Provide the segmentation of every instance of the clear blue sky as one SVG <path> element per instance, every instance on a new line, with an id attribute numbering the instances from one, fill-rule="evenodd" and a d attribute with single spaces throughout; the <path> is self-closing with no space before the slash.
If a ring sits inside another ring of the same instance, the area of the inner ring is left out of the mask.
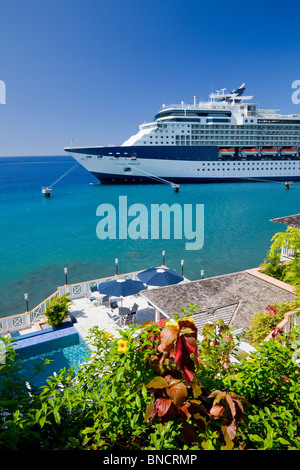
<path id="1" fill-rule="evenodd" d="M 261 107 L 273 107 L 287 113 L 300 113 L 300 105 L 294 105 L 291 100 L 293 80 L 300 80 L 300 38 L 299 29 L 300 5 L 297 0 L 250 1 L 150 0 L 2 0 L 0 6 L 0 79 L 6 82 L 6 105 L 0 105 L 0 155 L 61 155 L 72 138 L 74 145 L 97 145 L 120 144 L 138 130 L 138 124 L 152 119 L 163 102 L 192 102 L 194 94 L 199 99 L 206 99 L 211 91 L 225 87 L 230 91 L 246 81 L 247 91 Z"/>

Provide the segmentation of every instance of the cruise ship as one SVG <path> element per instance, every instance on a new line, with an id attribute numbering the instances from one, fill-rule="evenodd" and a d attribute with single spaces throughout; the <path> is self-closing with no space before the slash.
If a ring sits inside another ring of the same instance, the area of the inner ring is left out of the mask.
<path id="1" fill-rule="evenodd" d="M 260 109 L 252 101 L 253 96 L 245 96 L 245 83 L 230 93 L 226 93 L 226 88 L 210 93 L 208 101 L 198 103 L 195 96 L 192 105 L 183 102 L 179 104 L 163 105 L 152 121 L 139 126 L 139 131 L 119 146 L 73 147 L 65 148 L 78 162 L 104 184 L 173 183 L 198 183 L 256 181 L 300 181 L 300 114 L 284 115 L 275 109 Z"/>

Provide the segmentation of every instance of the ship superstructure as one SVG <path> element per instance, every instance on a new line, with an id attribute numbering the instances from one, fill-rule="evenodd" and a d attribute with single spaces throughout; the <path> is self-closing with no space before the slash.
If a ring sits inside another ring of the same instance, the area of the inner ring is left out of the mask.
<path id="1" fill-rule="evenodd" d="M 228 94 L 222 89 L 210 94 L 209 101 L 198 103 L 195 96 L 192 104 L 183 103 L 168 105 L 163 105 L 152 121 L 141 125 L 137 134 L 133 135 L 120 146 L 96 147 L 70 147 L 64 149 L 71 153 L 75 159 L 103 183 L 152 183 L 157 179 L 161 178 L 174 183 L 259 180 L 300 180 L 300 115 L 282 115 L 275 109 L 260 109 L 251 101 L 253 97 L 244 95 L 245 83 Z"/>

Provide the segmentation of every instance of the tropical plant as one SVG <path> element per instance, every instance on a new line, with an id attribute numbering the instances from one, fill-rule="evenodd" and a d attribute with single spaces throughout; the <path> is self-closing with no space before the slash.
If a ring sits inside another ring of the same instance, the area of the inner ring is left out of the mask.
<path id="1" fill-rule="evenodd" d="M 247 426 L 240 427 L 237 432 L 237 436 L 247 449 L 271 450 L 292 449 L 300 450 L 300 368 L 296 358 L 300 356 L 299 339 L 299 329 L 295 329 L 288 335 L 281 335 L 278 340 L 272 339 L 257 346 L 257 351 L 246 360 L 239 364 L 236 374 L 227 376 L 224 380 L 224 384 L 234 390 L 237 394 L 242 394 L 251 405 L 247 414 Z"/>
<path id="2" fill-rule="evenodd" d="M 281 304 L 275 303 L 272 306 L 268 305 L 265 312 L 258 312 L 254 314 L 250 321 L 248 329 L 246 333 L 246 337 L 251 345 L 255 346 L 265 340 L 266 337 L 276 329 L 276 328 L 284 318 L 285 313 L 294 311 L 300 307 L 300 298 L 296 297 L 296 298 L 289 302 L 282 302 Z"/>
<path id="3" fill-rule="evenodd" d="M 276 253 L 281 250 L 284 246 L 288 246 L 289 249 L 294 249 L 296 257 L 298 252 L 300 254 L 300 230 L 293 227 L 288 227 L 285 232 L 279 232 L 274 235 L 271 240 L 273 242 L 270 248 L 269 253 L 269 258 L 273 259 Z"/>
<path id="4" fill-rule="evenodd" d="M 300 259 L 298 258 L 294 258 L 286 267 L 284 271 L 283 278 L 284 281 L 294 286 L 298 289 L 300 288 Z"/>
<path id="5" fill-rule="evenodd" d="M 280 280 L 283 280 L 285 273 L 285 265 L 281 263 L 280 258 L 280 254 L 276 253 L 275 254 L 269 255 L 269 257 L 265 259 L 263 264 L 260 267 L 261 272 L 265 274 Z"/>
<path id="6" fill-rule="evenodd" d="M 68 313 L 68 308 L 72 302 L 68 298 L 69 294 L 65 294 L 60 297 L 56 296 L 49 301 L 44 314 L 46 316 L 48 324 L 52 326 L 59 326 L 67 315 Z"/>
<path id="7" fill-rule="evenodd" d="M 268 449 L 272 450 L 300 448 L 300 422 L 299 347 L 297 334 L 292 334 L 282 340 L 263 343 L 250 358 L 239 363 L 231 361 L 236 342 L 229 329 L 220 321 L 211 326 L 206 326 L 202 342 L 197 341 L 197 330 L 191 318 L 184 316 L 173 322 L 151 323 L 119 330 L 119 338 L 95 327 L 91 330 L 88 340 L 94 348 L 89 361 L 82 365 L 78 372 L 63 369 L 54 377 L 49 377 L 42 388 L 36 388 L 22 370 L 22 366 L 8 338 L 4 339 L 7 349 L 6 362 L 0 366 L 0 449 L 52 450 L 57 449 L 82 450 L 91 449 L 115 451 L 202 449 L 206 450 L 249 449 Z"/>

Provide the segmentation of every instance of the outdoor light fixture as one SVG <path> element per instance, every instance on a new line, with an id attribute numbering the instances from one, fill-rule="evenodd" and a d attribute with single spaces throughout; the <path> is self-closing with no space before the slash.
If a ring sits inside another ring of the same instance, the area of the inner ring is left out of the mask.
<path id="1" fill-rule="evenodd" d="M 161 264 L 165 265 L 165 253 L 166 253 L 164 249 L 162 252 L 163 259 L 163 263 Z"/>
<path id="2" fill-rule="evenodd" d="M 116 275 L 118 275 L 118 260 L 119 262 L 118 258 L 115 259 L 116 271 Z"/>
<path id="3" fill-rule="evenodd" d="M 184 260 L 181 260 L 182 274 L 183 277 L 184 262 Z"/>
<path id="4" fill-rule="evenodd" d="M 26 312 L 30 311 L 29 310 L 28 305 L 28 293 L 25 293 L 24 296 L 25 301 L 26 305 Z"/>
<path id="5" fill-rule="evenodd" d="M 65 285 L 67 285 L 68 284 L 67 279 L 68 268 L 66 267 L 64 268 L 65 280 Z"/>

